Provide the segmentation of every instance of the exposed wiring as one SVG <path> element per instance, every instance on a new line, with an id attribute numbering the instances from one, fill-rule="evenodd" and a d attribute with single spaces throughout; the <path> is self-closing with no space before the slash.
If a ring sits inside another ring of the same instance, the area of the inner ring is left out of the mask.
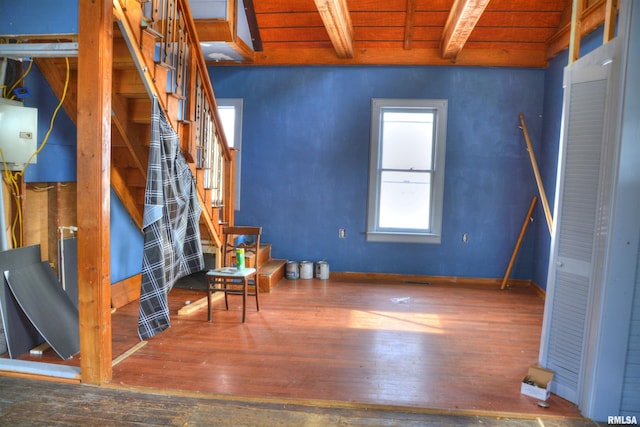
<path id="1" fill-rule="evenodd" d="M 66 77 L 63 92 L 59 102 L 52 115 L 49 128 L 37 150 L 29 157 L 20 171 L 10 171 L 1 148 L 0 153 L 4 167 L 4 180 L 10 186 L 16 207 L 16 214 L 11 229 L 13 248 L 22 247 L 23 223 L 20 178 L 24 177 L 24 173 L 33 158 L 42 151 L 52 131 L 56 117 L 65 100 L 70 80 L 70 66 L 68 58 L 66 58 Z M 30 71 L 33 60 L 31 60 L 28 70 L 25 73 L 11 89 L 12 91 L 17 85 Z M 18 232 L 16 234 L 16 228 L 18 228 Z"/>
<path id="2" fill-rule="evenodd" d="M 62 95 L 59 102 L 52 115 L 49 128 L 42 142 L 38 148 L 29 158 L 26 162 L 20 173 L 23 174 L 25 170 L 28 166 L 30 162 L 44 147 L 47 142 L 50 135 L 53 129 L 54 123 L 58 113 L 63 104 L 66 97 L 67 92 L 69 84 L 70 76 L 70 70 L 69 59 L 65 57 L 66 63 L 66 74 L 65 83 Z"/>
<path id="3" fill-rule="evenodd" d="M 16 213 L 11 229 L 11 234 L 13 246 L 14 248 L 22 246 L 22 213 L 20 199 L 20 186 L 18 182 L 17 172 L 10 171 L 1 148 L 0 150 L 0 154 L 4 167 L 4 180 L 9 185 L 16 207 Z M 17 240 L 15 230 L 17 224 L 20 224 L 20 241 Z"/>

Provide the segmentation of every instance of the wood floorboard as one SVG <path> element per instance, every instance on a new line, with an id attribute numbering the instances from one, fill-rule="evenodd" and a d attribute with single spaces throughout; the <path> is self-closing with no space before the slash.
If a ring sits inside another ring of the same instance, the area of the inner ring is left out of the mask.
<path id="1" fill-rule="evenodd" d="M 187 316 L 178 316 L 177 311 L 188 301 L 194 302 L 205 294 L 192 290 L 174 289 L 169 296 L 172 326 L 115 366 L 110 387 L 146 390 L 153 388 L 168 393 L 197 393 L 201 395 L 255 399 L 274 399 L 285 402 L 310 402 L 420 409 L 544 417 L 580 418 L 579 410 L 571 403 L 552 394 L 547 409 L 537 406 L 537 400 L 520 394 L 520 380 L 537 360 L 544 302 L 534 288 L 523 286 L 513 287 L 503 291 L 488 285 L 369 283 L 283 279 L 270 294 L 260 294 L 261 311 L 257 312 L 252 297 L 248 301 L 246 324 L 241 324 L 241 298 L 230 296 L 230 311 L 225 310 L 223 301 L 214 305 L 210 324 L 205 309 Z M 138 343 L 137 328 L 138 303 L 133 302 L 117 310 L 112 316 L 114 358 Z M 55 356 L 46 351 L 38 360 L 55 363 Z"/>

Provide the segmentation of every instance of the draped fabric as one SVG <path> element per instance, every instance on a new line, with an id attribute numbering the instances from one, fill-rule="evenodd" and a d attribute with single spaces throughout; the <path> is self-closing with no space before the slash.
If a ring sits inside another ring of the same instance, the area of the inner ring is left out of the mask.
<path id="1" fill-rule="evenodd" d="M 143 220 L 144 246 L 141 293 L 139 310 L 138 331 L 140 338 L 144 340 L 157 334 L 170 326 L 170 319 L 168 305 L 168 293 L 179 278 L 204 270 L 204 264 L 199 228 L 199 219 L 201 212 L 193 176 L 180 150 L 179 138 L 167 120 L 154 97 L 151 127 L 151 135 Z"/>

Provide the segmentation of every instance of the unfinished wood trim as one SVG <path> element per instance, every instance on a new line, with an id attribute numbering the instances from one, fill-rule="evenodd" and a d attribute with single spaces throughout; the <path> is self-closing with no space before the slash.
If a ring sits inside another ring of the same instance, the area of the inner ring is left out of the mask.
<path id="1" fill-rule="evenodd" d="M 204 308 L 208 307 L 207 296 L 201 298 L 194 302 L 187 304 L 185 304 L 182 308 L 178 310 L 178 315 L 180 316 L 193 314 L 195 312 L 199 311 Z M 214 293 L 211 297 L 211 301 L 212 303 L 225 298 L 223 293 Z"/>
<path id="2" fill-rule="evenodd" d="M 353 58 L 338 58 L 332 48 L 305 49 L 295 49 L 277 48 L 255 54 L 253 61 L 241 65 L 246 66 L 259 66 L 314 65 L 318 64 L 331 65 L 451 65 L 454 61 L 440 57 L 440 48 L 409 49 L 380 48 L 360 49 L 355 50 Z M 455 60 L 455 65 L 466 66 L 518 67 L 543 68 L 548 64 L 544 52 L 528 50 L 464 49 Z M 221 66 L 238 66 L 236 62 L 220 62 L 214 65 Z"/>
<path id="3" fill-rule="evenodd" d="M 489 2 L 489 0 L 456 0 L 451 10 L 443 31 L 441 43 L 441 54 L 443 58 L 450 59 L 456 58 L 461 51 Z"/>
<path id="4" fill-rule="evenodd" d="M 526 145 L 539 193 L 550 235 L 552 234 L 553 224 L 553 220 L 551 211 L 542 180 L 533 148 L 528 131 L 523 113 L 519 113 L 519 119 L 525 140 Z"/>
<path id="5" fill-rule="evenodd" d="M 253 0 L 244 0 L 244 5 L 250 33 L 252 38 L 253 51 L 262 51 L 263 47 L 256 15 Z"/>
<path id="6" fill-rule="evenodd" d="M 140 273 L 118 282 L 111 285 L 111 304 L 115 309 L 120 308 L 129 303 L 134 301 L 139 300 L 142 280 L 142 274 Z"/>
<path id="7" fill-rule="evenodd" d="M 81 379 L 83 383 L 99 385 L 112 379 L 112 339 L 110 301 L 110 171 L 112 63 L 113 53 L 113 14 L 114 2 L 110 0 L 95 0 L 90 2 L 79 2 L 78 99 L 77 156 L 78 268 L 78 290 Z"/>
<path id="8" fill-rule="evenodd" d="M 524 221 L 518 238 L 513 252 L 508 265 L 505 275 L 501 284 L 501 290 L 505 289 L 507 285 L 512 268 L 515 263 L 519 250 L 529 224 L 533 219 L 532 217 L 533 211 L 537 202 L 537 196 L 533 196 L 531 203 Z"/>
<path id="9" fill-rule="evenodd" d="M 314 0 L 317 8 L 333 46 L 336 54 L 340 58 L 352 58 L 354 54 L 353 41 L 353 31 L 352 24 L 346 0 Z"/>
<path id="10" fill-rule="evenodd" d="M 618 8 L 618 0 L 607 0 L 605 8 L 605 17 L 604 34 L 603 43 L 607 43 L 615 37 L 616 19 L 617 12 Z"/>
<path id="11" fill-rule="evenodd" d="M 572 12 L 571 27 L 569 43 L 569 56 L 568 63 L 571 64 L 579 58 L 582 33 L 581 34 L 582 16 L 584 4 L 584 0 L 573 0 Z"/>
<path id="12" fill-rule="evenodd" d="M 411 49 L 411 46 L 413 38 L 414 23 L 415 19 L 416 5 L 416 0 L 407 0 L 406 12 L 405 17 L 405 24 L 404 37 L 403 48 L 406 50 Z"/>
<path id="13" fill-rule="evenodd" d="M 600 0 L 583 11 L 581 17 L 581 21 L 580 36 L 584 36 L 597 28 L 603 24 L 605 20 L 606 6 L 606 0 Z M 545 56 L 547 59 L 551 59 L 560 52 L 569 47 L 570 41 L 571 23 L 569 22 L 560 28 L 557 33 L 552 36 L 547 42 L 547 48 Z"/>
<path id="14" fill-rule="evenodd" d="M 148 341 L 140 341 L 140 342 L 136 344 L 119 356 L 114 359 L 112 363 L 112 367 L 117 365 L 123 361 L 148 344 Z"/>

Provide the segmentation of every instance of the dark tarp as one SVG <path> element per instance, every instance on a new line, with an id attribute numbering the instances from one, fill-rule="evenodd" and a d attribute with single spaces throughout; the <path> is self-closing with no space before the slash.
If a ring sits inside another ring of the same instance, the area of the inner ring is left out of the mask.
<path id="1" fill-rule="evenodd" d="M 168 293 L 177 279 L 204 269 L 204 265 L 199 228 L 199 219 L 201 212 L 193 176 L 180 150 L 179 138 L 168 122 L 156 99 L 154 99 L 152 117 L 148 172 L 146 186 L 143 224 L 144 238 L 144 247 L 138 331 L 141 340 L 151 337 L 171 326 L 168 305 Z"/>
<path id="2" fill-rule="evenodd" d="M 20 307 L 9 287 L 3 273 L 0 282 L 0 313 L 5 332 L 5 337 L 0 336 L 0 340 L 6 337 L 6 343 L 7 349 L 11 358 L 16 358 L 29 351 L 33 348 L 45 342 L 44 338 L 40 334 Z M 10 270 L 20 269 L 31 266 L 41 262 L 41 250 L 39 245 L 29 246 L 0 252 L 0 273 Z"/>
<path id="3" fill-rule="evenodd" d="M 78 310 L 60 285 L 48 261 L 43 261 L 37 264 L 18 269 L 5 271 L 4 274 L 10 289 L 22 309 L 34 326 L 61 358 L 68 359 L 80 351 Z"/>

